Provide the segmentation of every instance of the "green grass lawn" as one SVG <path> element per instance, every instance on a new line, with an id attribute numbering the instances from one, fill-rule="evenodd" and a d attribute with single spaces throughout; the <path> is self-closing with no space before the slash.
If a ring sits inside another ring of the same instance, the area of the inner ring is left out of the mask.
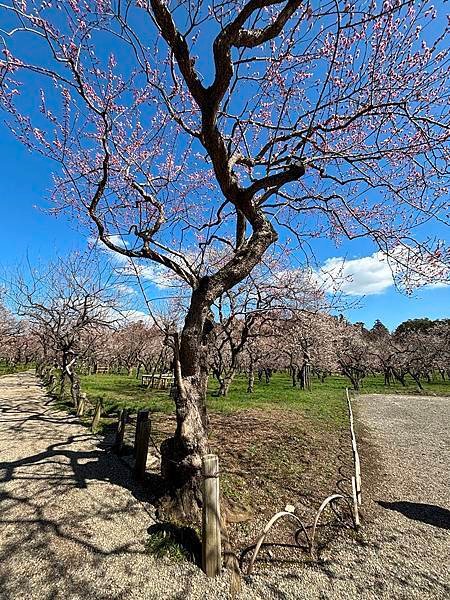
<path id="1" fill-rule="evenodd" d="M 115 411 L 121 408 L 127 408 L 132 411 L 136 411 L 143 408 L 148 408 L 154 411 L 168 413 L 173 412 L 173 403 L 169 395 L 167 390 L 148 389 L 141 385 L 140 380 L 134 376 L 110 374 L 96 374 L 98 375 L 81 376 L 81 387 L 83 392 L 87 393 L 89 399 L 93 402 L 98 398 L 102 398 L 104 402 L 105 411 L 110 412 Z"/>
<path id="2" fill-rule="evenodd" d="M 211 379 L 208 397 L 208 406 L 210 410 L 222 412 L 232 412 L 249 408 L 268 409 L 277 409 L 300 410 L 313 418 L 331 422 L 341 422 L 345 415 L 344 395 L 345 383 L 343 379 L 338 377 L 329 377 L 324 385 L 314 380 L 311 392 L 293 388 L 291 378 L 285 373 L 274 373 L 269 384 L 255 380 L 254 390 L 252 394 L 247 393 L 247 379 L 243 377 L 237 377 L 231 386 L 228 396 L 224 398 L 214 395 L 219 386 L 216 380 Z"/>
<path id="3" fill-rule="evenodd" d="M 12 366 L 8 365 L 4 363 L 0 363 L 0 376 L 14 373 L 19 372 L 33 368 L 33 365 L 25 365 L 19 364 Z"/>
<path id="4" fill-rule="evenodd" d="M 219 456 L 221 467 L 221 486 L 223 502 L 229 509 L 269 518 L 285 504 L 300 497 L 307 498 L 311 507 L 318 507 L 322 501 L 335 487 L 344 455 L 350 466 L 351 462 L 345 389 L 349 384 L 345 377 L 338 376 L 328 377 L 323 384 L 313 377 L 311 392 L 306 392 L 294 387 L 288 374 L 275 373 L 269 383 L 255 381 L 254 394 L 247 394 L 247 378 L 241 375 L 234 380 L 227 398 L 217 396 L 218 383 L 211 377 L 207 400 L 210 418 L 209 439 L 210 449 Z M 111 432 L 116 421 L 115 411 L 124 406 L 133 412 L 144 407 L 152 410 L 152 443 L 157 447 L 174 432 L 174 406 L 167 390 L 155 390 L 142 387 L 139 379 L 125 375 L 100 374 L 82 377 L 82 390 L 88 394 L 91 405 L 101 396 L 105 410 L 100 428 L 104 433 Z M 385 389 L 382 377 L 367 377 L 362 392 L 416 393 L 414 381 L 409 381 L 406 389 L 397 384 Z M 243 547 L 254 542 L 245 524 L 237 523 L 232 531 Z M 426 393 L 450 393 L 450 384 L 443 384 L 437 381 L 427 386 Z M 132 425 L 128 430 L 128 442 L 132 444 L 134 432 Z M 87 413 L 83 422 L 89 426 L 93 416 Z M 342 446 L 343 432 L 348 446 Z"/>
<path id="5" fill-rule="evenodd" d="M 283 373 L 275 373 L 272 378 L 270 384 L 256 381 L 253 394 L 247 394 L 247 382 L 245 377 L 236 377 L 226 398 L 216 396 L 218 385 L 211 377 L 207 401 L 209 410 L 213 412 L 228 413 L 252 408 L 263 409 L 277 409 L 299 410 L 314 420 L 318 420 L 330 423 L 342 423 L 346 417 L 344 389 L 350 384 L 346 378 L 339 376 L 329 376 L 323 384 L 313 377 L 311 392 L 294 388 L 288 375 Z M 103 398 L 106 412 L 112 412 L 125 407 L 133 411 L 143 408 L 148 408 L 154 412 L 173 413 L 173 404 L 167 390 L 157 390 L 144 388 L 134 376 L 107 374 L 82 376 L 82 388 L 88 395 L 89 399 L 93 402 L 99 397 Z M 384 386 L 382 376 L 366 377 L 360 393 L 418 393 L 417 388 L 412 379 L 408 379 L 406 388 L 397 383 L 388 387 Z M 450 394 L 450 383 L 437 379 L 430 384 L 424 383 L 424 394 Z"/>
<path id="6" fill-rule="evenodd" d="M 366 377 L 363 381 L 363 386 L 359 392 L 363 394 L 371 393 L 394 394 L 406 394 L 429 395 L 450 395 L 450 382 L 445 380 L 445 383 L 437 373 L 431 382 L 427 384 L 426 380 L 421 380 L 424 390 L 419 390 L 415 382 L 410 376 L 406 376 L 406 387 L 402 386 L 398 381 L 388 386 L 384 386 L 384 379 L 382 375 Z"/>

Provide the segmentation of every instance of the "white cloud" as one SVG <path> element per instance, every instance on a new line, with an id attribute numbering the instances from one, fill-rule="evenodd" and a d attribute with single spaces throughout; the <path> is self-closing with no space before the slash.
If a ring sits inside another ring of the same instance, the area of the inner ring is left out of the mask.
<path id="1" fill-rule="evenodd" d="M 122 294 L 131 296 L 136 294 L 136 290 L 132 287 L 128 285 L 120 283 L 116 287 L 117 291 Z"/>
<path id="2" fill-rule="evenodd" d="M 315 274 L 321 285 L 328 291 L 333 293 L 340 292 L 348 296 L 356 296 L 381 294 L 394 285 L 394 274 L 407 288 L 420 287 L 445 287 L 449 284 L 442 280 L 444 271 L 439 263 L 433 264 L 412 253 L 406 257 L 407 249 L 398 247 L 397 258 L 409 266 L 409 270 L 398 263 L 390 265 L 386 256 L 381 250 L 369 256 L 347 260 L 343 257 L 334 257 L 327 259 L 321 268 Z"/>
<path id="3" fill-rule="evenodd" d="M 340 291 L 346 295 L 352 296 L 371 295 L 382 293 L 394 284 L 393 276 L 387 260 L 381 252 L 376 252 L 370 256 L 354 259 L 347 260 L 343 257 L 335 257 L 327 259 L 321 268 L 316 273 L 318 280 L 328 291 L 333 292 Z"/>
<path id="4" fill-rule="evenodd" d="M 162 266 L 150 262 L 143 264 L 137 259 L 133 259 L 111 249 L 97 238 L 92 237 L 89 241 L 93 244 L 97 244 L 103 253 L 107 255 L 112 265 L 119 274 L 127 276 L 138 277 L 152 283 L 156 287 L 162 289 L 172 287 L 174 282 L 174 274 L 170 271 Z M 120 236 L 116 235 L 112 235 L 108 238 L 115 246 L 126 248 L 129 244 Z"/>
<path id="5" fill-rule="evenodd" d="M 137 310 L 127 310 L 122 312 L 122 315 L 125 320 L 129 322 L 136 322 L 141 321 L 148 325 L 153 325 L 154 321 L 152 317 L 147 313 Z"/>
<path id="6" fill-rule="evenodd" d="M 125 272 L 130 275 L 139 276 L 140 278 L 150 282 L 157 287 L 162 289 L 172 287 L 174 282 L 174 274 L 164 267 L 153 264 L 146 264 L 144 265 L 135 263 L 134 266 L 129 264 Z"/>
<path id="7" fill-rule="evenodd" d="M 118 235 L 111 235 L 107 237 L 109 241 L 116 246 L 119 247 L 125 248 L 129 246 L 129 243 L 125 240 L 124 240 L 122 236 Z"/>
<path id="8" fill-rule="evenodd" d="M 94 246 L 98 245 L 100 249 L 106 252 L 112 252 L 104 243 L 99 237 L 92 235 L 88 237 L 88 243 L 90 246 Z M 126 248 L 130 244 L 125 240 L 124 240 L 122 236 L 118 235 L 111 235 L 107 237 L 111 243 L 118 247 Z"/>

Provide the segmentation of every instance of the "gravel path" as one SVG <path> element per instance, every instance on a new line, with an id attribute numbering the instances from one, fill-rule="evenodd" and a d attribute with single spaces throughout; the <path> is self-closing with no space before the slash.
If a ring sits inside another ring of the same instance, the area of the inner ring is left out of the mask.
<path id="1" fill-rule="evenodd" d="M 99 448 L 99 438 L 90 434 L 73 417 L 57 412 L 32 373 L 24 373 L 0 378 L 0 600 L 86 599 L 100 600 L 146 598 L 151 599 L 226 598 L 228 586 L 226 579 L 215 582 L 209 580 L 194 566 L 188 563 L 176 564 L 156 559 L 144 552 L 147 530 L 154 522 L 149 505 L 139 501 L 143 491 L 135 486 L 129 476 L 129 470 L 114 456 Z"/>
<path id="2" fill-rule="evenodd" d="M 379 457 L 380 480 L 378 486 L 374 487 L 370 501 L 375 502 L 378 508 L 375 521 L 366 534 L 373 548 L 364 559 L 369 567 L 369 581 L 389 598 L 450 598 L 450 397 L 387 396 L 369 395 L 356 400 L 358 419 L 369 431 L 371 439 Z"/>
<path id="3" fill-rule="evenodd" d="M 146 493 L 132 483 L 127 468 L 114 456 L 99 447 L 99 439 L 92 435 L 73 418 L 55 410 L 32 373 L 0 377 L 0 599 L 64 599 L 114 600 L 124 599 L 218 600 L 230 598 L 227 575 L 210 581 L 193 565 L 159 560 L 145 553 L 146 530 L 154 523 L 151 505 L 142 501 Z M 367 492 L 363 502 L 375 516 L 363 529 L 363 540 L 358 542 L 347 534 L 322 553 L 321 561 L 307 566 L 296 563 L 281 568 L 276 563 L 268 569 L 256 568 L 255 575 L 245 580 L 240 598 L 247 600 L 332 599 L 374 599 L 448 598 L 450 594 L 447 572 L 450 543 L 447 434 L 449 429 L 450 399 L 367 396 L 356 402 L 359 422 L 369 429 L 382 458 L 383 476 L 370 499 Z"/>

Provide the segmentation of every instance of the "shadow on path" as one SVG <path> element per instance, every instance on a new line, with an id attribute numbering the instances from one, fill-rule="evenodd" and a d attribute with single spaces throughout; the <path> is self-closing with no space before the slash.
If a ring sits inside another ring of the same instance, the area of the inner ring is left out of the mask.
<path id="1" fill-rule="evenodd" d="M 418 521 L 437 527 L 444 529 L 450 529 L 450 510 L 441 507 L 436 505 L 403 501 L 392 502 L 378 501 L 377 503 L 383 508 L 399 512 L 410 519 Z"/>
<path id="2" fill-rule="evenodd" d="M 81 425 L 77 417 L 62 412 L 31 373 L 13 377 L 0 387 L 0 600 L 15 600 L 19 598 L 47 599 L 65 597 L 83 600 L 109 600 L 120 596 L 109 586 L 126 586 L 125 582 L 132 579 L 130 565 L 140 566 L 141 572 L 153 568 L 146 556 L 147 529 L 154 524 L 153 500 L 160 492 L 162 479 L 157 474 L 148 474 L 143 485 L 136 483 L 129 465 L 110 451 L 114 435 L 113 428 L 100 438 Z"/>

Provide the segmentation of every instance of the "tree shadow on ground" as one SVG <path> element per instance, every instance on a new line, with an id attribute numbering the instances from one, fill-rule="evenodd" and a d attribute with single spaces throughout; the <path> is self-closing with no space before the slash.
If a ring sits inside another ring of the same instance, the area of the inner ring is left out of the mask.
<path id="1" fill-rule="evenodd" d="M 440 528 L 450 530 L 450 510 L 441 507 L 436 505 L 422 503 L 418 503 L 406 501 L 389 502 L 383 501 L 376 501 L 380 506 L 386 509 L 399 512 L 410 519 L 418 521 Z"/>
<path id="2" fill-rule="evenodd" d="M 147 523 L 155 523 L 151 504 L 164 490 L 161 477 L 155 474 L 147 474 L 144 483 L 135 482 L 131 468 L 110 450 L 111 436 L 94 436 L 87 430 L 83 431 L 76 417 L 56 412 L 50 398 L 0 398 L 1 426 L 0 440 L 5 450 L 0 459 L 0 528 L 10 533 L 0 539 L 0 597 L 10 600 L 23 593 L 32 598 L 30 578 L 8 572 L 8 565 L 14 565 L 26 555 L 31 563 L 45 553 L 45 577 L 50 587 L 63 583 L 67 596 L 93 600 L 105 600 L 111 596 L 102 592 L 98 582 L 77 574 L 75 569 L 68 569 L 65 561 L 69 555 L 71 560 L 87 560 L 98 568 L 103 562 L 119 555 L 136 556 L 147 552 L 132 535 L 127 539 L 117 538 L 112 544 L 97 536 L 91 524 L 97 521 L 101 529 L 128 518 L 138 509 L 134 499 L 139 499 L 148 515 Z M 92 496 L 89 483 L 95 480 L 111 484 L 105 491 L 105 495 Z M 69 501 L 70 511 L 58 514 L 58 509 Z M 70 505 L 74 488 L 80 490 L 74 505 Z M 131 493 L 127 499 L 115 486 L 127 489 Z M 53 513 L 49 506 L 56 506 L 57 512 Z M 118 498 L 116 507 L 114 497 Z"/>
<path id="3" fill-rule="evenodd" d="M 129 467 L 111 451 L 109 443 L 104 439 L 99 440 L 95 449 L 89 450 L 83 450 L 79 448 L 80 444 L 92 440 L 92 435 L 86 431 L 86 434 L 71 435 L 47 446 L 45 450 L 19 459 L 10 461 L 0 461 L 0 470 L 2 474 L 0 478 L 0 483 L 5 483 L 14 479 L 17 470 L 24 467 L 37 467 L 54 462 L 62 458 L 69 462 L 71 473 L 70 477 L 66 478 L 67 485 L 83 489 L 87 488 L 89 480 L 100 480 L 129 489 L 135 498 L 141 501 L 153 502 L 161 496 L 165 491 L 162 478 L 155 474 L 146 473 L 145 481 L 140 485 L 134 480 L 132 472 Z M 43 416 L 32 415 L 29 420 L 54 423 L 54 419 L 47 419 Z M 27 419 L 21 419 L 20 427 L 24 425 Z M 15 433 L 17 430 L 17 423 L 11 428 Z M 35 437 L 43 438 L 42 433 L 35 435 Z M 72 449 L 73 444 L 78 447 Z"/>

